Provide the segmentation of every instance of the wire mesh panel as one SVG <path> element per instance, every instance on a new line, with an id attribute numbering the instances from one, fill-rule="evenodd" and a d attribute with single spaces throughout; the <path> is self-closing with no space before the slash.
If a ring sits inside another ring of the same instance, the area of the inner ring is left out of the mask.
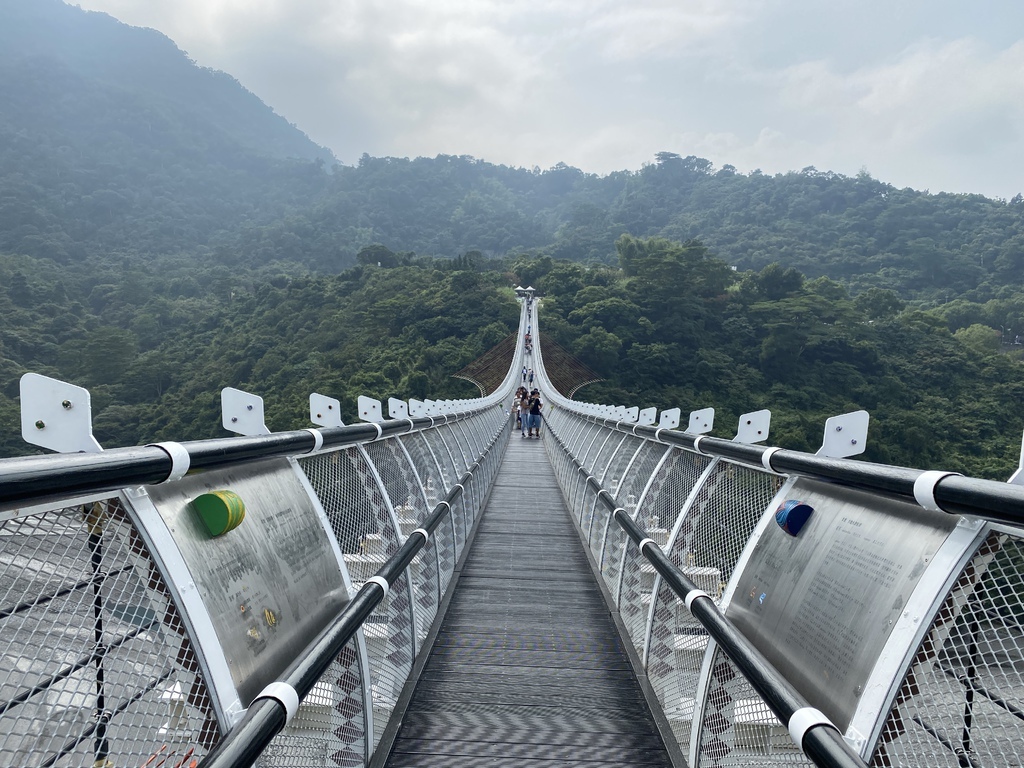
<path id="1" fill-rule="evenodd" d="M 467 524 L 464 506 L 464 495 L 457 497 L 451 505 L 451 516 L 454 523 L 456 534 L 456 562 L 461 555 L 466 545 L 467 535 Z"/>
<path id="2" fill-rule="evenodd" d="M 363 447 L 375 467 L 390 500 L 398 522 L 401 541 L 418 526 L 428 513 L 424 496 L 414 469 L 409 462 L 409 458 L 396 438 L 369 443 Z"/>
<path id="3" fill-rule="evenodd" d="M 363 631 L 369 659 L 374 728 L 373 745 L 375 749 L 391 716 L 403 687 L 411 672 L 413 656 L 413 627 L 408 596 L 408 579 L 404 573 L 393 585 L 386 598 L 382 601 L 363 625 Z"/>
<path id="4" fill-rule="evenodd" d="M 439 594 L 444 595 L 452 579 L 457 558 L 457 550 L 454 531 L 450 514 L 435 530 L 431 538 L 430 542 L 436 549 L 439 572 L 438 577 L 438 586 Z"/>
<path id="5" fill-rule="evenodd" d="M 596 492 L 592 496 L 589 504 L 582 512 L 584 521 L 583 530 L 588 545 L 594 553 L 595 557 L 599 556 L 600 552 L 594 550 L 594 540 L 598 537 L 593 533 L 599 529 L 608 515 L 605 505 L 599 502 Z"/>
<path id="6" fill-rule="evenodd" d="M 440 483 L 440 471 L 425 439 L 422 434 L 416 433 L 399 438 L 402 445 L 408 452 L 423 489 L 424 514 L 417 517 L 417 527 L 431 513 L 438 503 Z M 445 592 L 451 580 L 457 559 L 457 550 L 453 517 L 449 515 L 434 531 L 431 542 L 436 548 L 438 558 L 439 576 L 438 588 L 441 595 Z"/>
<path id="7" fill-rule="evenodd" d="M 419 526 L 426 515 L 425 501 L 414 472 L 396 439 L 366 444 L 365 451 L 374 464 L 394 507 L 403 539 Z M 411 567 L 413 588 L 416 604 L 417 638 L 423 640 L 436 613 L 440 595 L 438 575 L 437 550 L 432 541 L 428 541 L 427 546 L 419 552 Z"/>
<path id="8" fill-rule="evenodd" d="M 721 461 L 695 501 L 692 513 L 685 520 L 678 534 L 675 546 L 686 565 L 696 568 L 709 568 L 720 573 L 719 579 L 723 584 L 728 581 L 744 547 L 759 520 L 785 481 L 782 476 L 725 461 Z"/>
<path id="9" fill-rule="evenodd" d="M 298 463 L 307 476 L 324 509 L 342 552 L 351 578 L 357 587 L 375 574 L 388 558 L 397 551 L 399 544 L 398 534 L 385 500 L 366 462 L 356 447 L 300 458 Z"/>
<path id="10" fill-rule="evenodd" d="M 616 494 L 617 503 L 625 509 L 631 516 L 635 516 L 638 499 L 658 464 L 666 454 L 667 448 L 648 441 L 632 460 L 625 473 Z M 600 557 L 601 572 L 610 590 L 617 590 L 627 539 L 626 535 L 618 525 L 609 521 Z"/>
<path id="11" fill-rule="evenodd" d="M 578 523 L 583 531 L 587 531 L 592 523 L 594 506 L 597 496 L 597 492 L 591 483 L 586 483 L 583 487 L 578 499 L 575 513 Z"/>
<path id="12" fill-rule="evenodd" d="M 561 489 L 564 498 L 568 499 L 569 483 L 571 473 L 574 469 L 568 453 L 558 450 L 549 451 L 556 459 L 560 471 L 557 473 L 557 481 Z"/>
<path id="13" fill-rule="evenodd" d="M 655 691 L 666 712 L 671 712 L 673 721 L 688 724 L 692 719 L 701 663 L 708 640 L 707 632 L 689 613 L 672 590 L 658 578 L 647 655 L 648 674 Z M 717 602 L 736 562 L 739 549 L 712 538 L 708 546 L 693 547 L 696 532 L 715 529 L 704 517 L 722 515 L 727 531 L 730 523 L 737 529 L 729 534 L 746 541 L 761 515 L 758 498 L 735 509 L 713 502 L 718 497 L 725 496 L 724 486 L 735 478 L 735 467 L 719 461 L 698 491 L 684 518 L 679 520 L 669 554 L 671 562 Z M 708 466 L 707 458 L 688 452 L 680 452 L 674 458 L 672 472 L 674 480 L 669 482 L 655 513 L 659 517 L 671 514 L 671 509 L 680 504 L 679 498 L 689 496 L 698 477 Z M 682 726 L 673 729 L 683 751 L 689 748 L 689 728 Z M 701 541 L 708 542 L 706 535 Z"/>
<path id="14" fill-rule="evenodd" d="M 567 426 L 562 435 L 562 440 L 569 452 L 575 455 L 582 433 L 593 428 L 593 423 L 577 416 L 572 416 L 567 418 Z"/>
<path id="15" fill-rule="evenodd" d="M 613 430 L 607 430 L 606 434 L 595 442 L 591 452 L 591 473 L 598 478 L 602 478 L 607 470 L 607 462 L 615 448 L 622 440 L 623 434 Z"/>
<path id="16" fill-rule="evenodd" d="M 960 575 L 918 651 L 886 721 L 871 764 L 875 766 L 970 766 L 974 768 L 1014 767 L 1024 765 L 1024 567 L 1024 539 L 993 533 Z"/>
<path id="17" fill-rule="evenodd" d="M 651 480 L 635 508 L 623 506 L 633 519 L 650 533 L 655 533 L 667 543 L 668 531 L 663 521 L 668 520 L 672 524 L 696 479 L 696 462 L 704 457 L 694 458 L 683 451 L 674 448 Z M 645 558 L 640 556 L 635 546 L 629 545 L 625 550 L 618 599 L 618 603 L 623 620 L 638 651 L 642 652 L 644 645 L 655 575 L 654 566 Z"/>
<path id="18" fill-rule="evenodd" d="M 446 426 L 458 445 L 459 449 L 457 456 L 461 455 L 463 459 L 464 469 L 467 468 L 475 461 L 479 454 L 472 446 L 465 430 L 466 425 L 465 421 L 456 421 Z"/>
<path id="19" fill-rule="evenodd" d="M 483 428 L 489 420 L 483 416 L 478 416 L 465 421 L 461 421 L 456 424 L 457 428 L 463 433 L 468 450 L 468 456 L 471 463 L 477 459 L 482 454 L 484 447 L 483 432 Z"/>
<path id="20" fill-rule="evenodd" d="M 424 494 L 425 514 L 429 514 L 436 505 L 439 499 L 444 495 L 446 487 L 441 466 L 426 439 L 422 433 L 414 433 L 397 438 L 410 456 Z"/>
<path id="21" fill-rule="evenodd" d="M 614 494 L 618 493 L 619 488 L 623 481 L 623 471 L 633 458 L 638 450 L 646 441 L 630 435 L 623 435 L 621 440 L 615 445 L 613 453 L 608 460 L 605 471 L 600 478 L 602 485 Z"/>
<path id="22" fill-rule="evenodd" d="M 560 466 L 560 471 L 557 476 L 557 481 L 562 490 L 563 497 L 568 500 L 571 489 L 571 483 L 577 473 L 576 468 L 571 460 L 570 455 L 566 452 L 560 450 L 555 454 L 559 456 Z"/>
<path id="23" fill-rule="evenodd" d="M 499 410 L 498 415 L 483 416 L 474 418 L 471 423 L 472 432 L 476 437 L 476 451 L 477 457 L 486 449 L 500 429 L 507 431 L 512 429 L 510 422 L 511 418 Z"/>
<path id="24" fill-rule="evenodd" d="M 617 499 L 618 489 L 622 482 L 622 472 L 629 462 L 635 455 L 637 450 L 644 442 L 640 439 L 626 435 L 617 444 L 613 454 L 608 461 L 604 472 L 599 479 L 603 487 L 607 488 Z M 595 517 L 595 522 L 590 531 L 588 542 L 591 549 L 595 554 L 596 559 L 600 561 L 605 544 L 604 539 L 607 534 L 610 521 L 610 513 L 604 505 L 598 505 Z"/>
<path id="25" fill-rule="evenodd" d="M 597 454 L 598 449 L 610 435 L 611 430 L 602 426 L 596 425 L 581 445 L 578 457 L 581 464 L 586 467 L 589 473 L 595 475 L 599 473 L 594 464 L 594 460 Z"/>
<path id="26" fill-rule="evenodd" d="M 14 766 L 141 765 L 152 758 L 185 765 L 204 756 L 219 738 L 213 707 L 182 622 L 148 550 L 118 499 L 105 499 L 84 505 L 5 519 L 0 527 L 0 764 Z"/>
<path id="27" fill-rule="evenodd" d="M 482 496 L 481 483 L 474 474 L 468 475 L 463 483 L 467 500 L 467 512 L 470 528 L 475 521 L 480 509 Z"/>
<path id="28" fill-rule="evenodd" d="M 342 651 L 326 672 L 301 702 L 294 717 L 266 748 L 254 764 L 258 768 L 360 768 L 366 764 L 367 747 L 366 718 L 362 669 L 354 638 Z M 173 762 L 162 765 L 177 765 Z"/>
<path id="29" fill-rule="evenodd" d="M 456 483 L 462 472 L 458 467 L 453 454 L 437 428 L 426 430 L 420 434 L 425 438 L 441 468 L 443 485 L 437 492 L 441 495 Z"/>
<path id="30" fill-rule="evenodd" d="M 592 422 L 586 422 L 581 430 L 573 436 L 572 442 L 566 445 L 570 451 L 586 468 L 587 464 L 582 460 L 587 447 L 592 443 L 594 436 L 603 429 L 597 424 Z"/>
<path id="31" fill-rule="evenodd" d="M 634 542 L 627 540 L 622 560 L 622 570 L 619 585 L 619 609 L 622 620 L 638 653 L 642 653 L 645 635 L 651 595 L 649 585 L 645 593 L 644 588 L 650 580 L 645 568 L 650 564 L 640 553 Z"/>
<path id="32" fill-rule="evenodd" d="M 697 759 L 693 768 L 767 768 L 771 766 L 813 766 L 790 738 L 787 727 L 780 722 L 724 653 L 715 647 L 708 685 L 703 719 L 699 728 Z M 674 731 L 690 726 L 680 712 L 674 717 L 670 716 Z"/>
<path id="33" fill-rule="evenodd" d="M 585 490 L 588 473 L 585 467 L 579 467 L 570 480 L 570 486 L 568 500 L 567 498 L 569 508 L 578 524 L 581 517 L 581 497 Z"/>
<path id="34" fill-rule="evenodd" d="M 436 616 L 440 597 L 442 593 L 442 582 L 438 559 L 439 553 L 436 537 L 431 537 L 414 559 L 410 567 L 415 605 L 414 616 L 416 623 L 417 648 L 421 647 Z"/>
<path id="35" fill-rule="evenodd" d="M 427 515 L 444 493 L 445 486 L 442 474 L 441 468 L 422 433 L 415 433 L 401 436 L 398 439 L 409 455 L 424 492 L 424 502 Z"/>
<path id="36" fill-rule="evenodd" d="M 476 457 L 470 457 L 468 449 L 460 432 L 455 424 L 445 424 L 437 427 L 436 430 L 452 456 L 455 470 L 455 482 L 461 476 Z"/>

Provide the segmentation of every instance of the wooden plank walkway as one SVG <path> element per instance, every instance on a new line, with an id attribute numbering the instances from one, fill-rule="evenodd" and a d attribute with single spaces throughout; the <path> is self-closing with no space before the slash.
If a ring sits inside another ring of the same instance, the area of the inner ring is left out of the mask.
<path id="1" fill-rule="evenodd" d="M 670 766 L 670 762 L 563 501 L 541 441 L 514 434 L 448 609 L 385 766 L 396 768 L 514 768 Z"/>

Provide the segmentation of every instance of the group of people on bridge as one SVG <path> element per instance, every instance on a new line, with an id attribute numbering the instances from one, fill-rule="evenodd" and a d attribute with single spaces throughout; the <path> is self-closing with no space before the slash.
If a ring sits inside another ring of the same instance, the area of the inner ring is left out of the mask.
<path id="1" fill-rule="evenodd" d="M 517 391 L 511 408 L 516 415 L 517 428 L 521 430 L 521 437 L 540 437 L 541 415 L 543 404 L 538 389 L 527 390 L 526 386 L 521 386 Z M 532 384 L 533 374 L 531 369 L 530 378 Z"/>

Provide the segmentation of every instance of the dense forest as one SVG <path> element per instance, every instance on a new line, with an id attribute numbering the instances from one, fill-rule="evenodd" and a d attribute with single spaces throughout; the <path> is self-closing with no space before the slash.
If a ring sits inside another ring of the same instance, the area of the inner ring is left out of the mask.
<path id="1" fill-rule="evenodd" d="M 563 165 L 544 170 L 506 167 L 464 156 L 362 159 L 343 165 L 227 75 L 198 67 L 166 37 L 52 0 L 0 0 L 0 236 L 0 453 L 25 453 L 18 432 L 18 376 L 30 370 L 70 380 L 92 389 L 97 438 L 107 446 L 218 435 L 218 389 L 233 385 L 264 395 L 272 429 L 306 425 L 306 396 L 313 390 L 339 397 L 350 415 L 357 395 L 459 397 L 475 393 L 450 375 L 512 331 L 517 316 L 510 286 L 533 283 L 544 295 L 541 323 L 558 341 L 608 380 L 580 391 L 580 398 L 645 406 L 719 409 L 717 434 L 728 435 L 741 411 L 773 409 L 773 443 L 815 449 L 824 417 L 863 407 L 874 417 L 867 458 L 1005 479 L 1015 465 L 1021 432 L 1022 362 L 1016 335 L 1024 331 L 1024 201 L 897 189 L 864 173 L 852 178 L 812 169 L 772 176 L 663 152 L 641 169 L 598 176 Z"/>

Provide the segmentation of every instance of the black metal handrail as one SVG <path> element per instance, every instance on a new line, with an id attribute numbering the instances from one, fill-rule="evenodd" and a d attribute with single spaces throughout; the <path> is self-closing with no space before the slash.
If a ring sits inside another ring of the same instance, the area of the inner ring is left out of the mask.
<path id="1" fill-rule="evenodd" d="M 31 501 L 43 502 L 63 497 L 112 491 L 126 487 L 157 484 L 167 481 L 174 468 L 174 460 L 168 451 L 156 445 L 112 449 L 96 453 L 56 454 L 0 459 L 0 505 Z M 309 453 L 316 448 L 316 438 L 310 430 L 303 429 L 258 436 L 222 438 L 183 442 L 179 444 L 188 454 L 190 469 L 207 469 L 263 459 Z M 475 416 L 493 407 L 488 406 L 453 414 L 386 421 L 316 429 L 323 437 L 323 448 L 335 448 L 361 444 L 459 421 Z"/>
<path id="2" fill-rule="evenodd" d="M 464 492 L 464 487 L 496 444 L 502 432 L 509 428 L 509 421 L 503 423 L 478 459 L 434 508 L 421 527 L 411 533 L 399 549 L 356 594 L 331 625 L 324 629 L 299 655 L 283 673 L 278 682 L 294 690 L 299 701 L 307 695 L 378 605 L 384 600 L 390 588 L 402 576 L 442 521 L 451 513 L 454 503 Z M 289 718 L 286 706 L 280 699 L 261 694 L 248 707 L 245 715 L 200 763 L 198 768 L 246 768 L 252 765 L 287 723 Z M 378 576 L 387 582 L 388 591 L 377 580 Z"/>
<path id="3" fill-rule="evenodd" d="M 597 500 L 605 506 L 614 520 L 638 547 L 640 551 L 679 599 L 687 603 L 690 613 L 699 621 L 746 678 L 780 721 L 788 728 L 795 714 L 813 709 L 807 701 L 732 623 L 720 610 L 712 598 L 701 590 L 673 564 L 667 555 L 628 514 L 625 509 L 617 506 L 614 497 L 593 478 L 588 476 L 588 483 L 597 491 Z M 831 723 L 818 722 L 807 728 L 798 747 L 820 768 L 867 768 L 867 764 L 845 740 L 841 732 Z M 579 470 L 587 471 L 567 448 L 549 424 L 547 433 Z"/>

